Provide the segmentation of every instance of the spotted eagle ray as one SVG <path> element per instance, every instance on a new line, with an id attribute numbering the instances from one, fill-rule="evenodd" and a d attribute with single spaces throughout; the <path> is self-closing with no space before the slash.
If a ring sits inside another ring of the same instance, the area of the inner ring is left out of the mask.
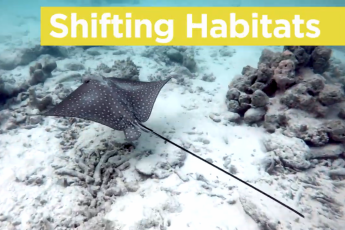
<path id="1" fill-rule="evenodd" d="M 116 130 L 124 132 L 127 141 L 133 141 L 138 140 L 141 135 L 141 131 L 150 132 L 206 163 L 250 187 L 273 200 L 304 218 L 302 214 L 276 199 L 239 178 L 213 164 L 155 132 L 142 124 L 148 120 L 150 116 L 157 97 L 163 87 L 171 78 L 162 81 L 146 82 L 130 80 L 113 77 L 102 77 L 90 76 L 84 80 L 83 84 L 80 86 L 68 96 L 54 107 L 40 115 L 49 116 L 74 117 L 96 122 Z"/>

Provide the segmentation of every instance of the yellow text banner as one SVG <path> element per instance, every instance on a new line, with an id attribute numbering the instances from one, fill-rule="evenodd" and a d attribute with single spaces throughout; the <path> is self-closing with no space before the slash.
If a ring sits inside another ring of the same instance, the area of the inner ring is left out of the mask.
<path id="1" fill-rule="evenodd" d="M 197 46 L 246 45 L 327 45 L 340 46 L 345 45 L 345 7 L 41 7 L 41 45 L 85 46 L 92 45 L 108 46 L 179 45 Z"/>

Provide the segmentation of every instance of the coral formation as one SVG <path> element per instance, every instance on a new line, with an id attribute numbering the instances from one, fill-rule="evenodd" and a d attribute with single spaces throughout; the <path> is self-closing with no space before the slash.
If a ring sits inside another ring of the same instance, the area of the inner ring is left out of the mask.
<path id="1" fill-rule="evenodd" d="M 30 67 L 30 78 L 27 82 L 31 85 L 35 85 L 41 83 L 42 83 L 49 77 L 51 77 L 51 72 L 57 68 L 57 65 L 55 61 L 52 61 L 48 60 L 42 65 L 41 63 L 37 63 L 33 66 Z"/>
<path id="2" fill-rule="evenodd" d="M 264 127 L 268 133 L 281 133 L 288 137 L 298 138 L 303 140 L 310 148 L 310 152 L 305 150 L 300 153 L 292 152 L 297 158 L 292 156 L 284 157 L 279 152 L 286 154 L 291 150 L 287 151 L 282 147 L 270 154 L 274 158 L 266 159 L 267 169 L 270 173 L 277 164 L 287 166 L 295 170 L 305 170 L 311 166 L 308 160 L 323 157 L 340 156 L 344 151 L 343 145 L 345 141 L 344 101 L 345 97 L 343 84 L 340 76 L 344 76 L 342 71 L 336 68 L 342 64 L 331 59 L 332 49 L 325 47 L 298 46 L 294 47 L 288 46 L 281 52 L 274 52 L 267 49 L 263 49 L 257 68 L 247 66 L 243 68 L 242 75 L 238 76 L 230 83 L 226 96 L 226 104 L 230 112 L 239 114 L 243 121 L 250 125 L 256 124 Z M 273 147 L 269 147 L 267 151 L 271 152 Z"/>
<path id="3" fill-rule="evenodd" d="M 125 60 L 115 61 L 114 64 L 111 69 L 112 69 L 112 74 L 113 74 L 118 77 L 121 78 L 132 80 L 139 80 L 139 70 L 138 68 L 130 58 L 128 58 Z"/>
<path id="4" fill-rule="evenodd" d="M 131 80 L 139 80 L 140 67 L 138 67 L 129 57 L 126 59 L 118 60 L 114 61 L 114 62 L 113 66 L 109 67 L 109 66 L 103 63 L 101 63 L 97 66 L 96 70 L 99 74 L 103 76 L 110 77 L 116 76 L 117 78 L 121 78 Z"/>

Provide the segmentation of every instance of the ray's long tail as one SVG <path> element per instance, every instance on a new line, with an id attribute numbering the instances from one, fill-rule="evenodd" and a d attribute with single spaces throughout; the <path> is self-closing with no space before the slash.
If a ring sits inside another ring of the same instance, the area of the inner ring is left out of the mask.
<path id="1" fill-rule="evenodd" d="M 181 149 L 181 150 L 185 151 L 198 159 L 204 162 L 217 169 L 230 176 L 244 184 L 250 187 L 260 193 L 264 195 L 278 203 L 288 209 L 295 213 L 301 217 L 304 218 L 304 216 L 300 213 L 292 208 L 273 197 L 257 188 L 253 186 L 239 178 L 226 171 L 219 167 L 211 163 L 204 159 L 193 153 L 181 146 L 171 141 L 166 138 L 155 132 L 151 129 L 147 127 L 140 123 L 139 124 L 139 125 L 150 132 L 169 143 Z"/>

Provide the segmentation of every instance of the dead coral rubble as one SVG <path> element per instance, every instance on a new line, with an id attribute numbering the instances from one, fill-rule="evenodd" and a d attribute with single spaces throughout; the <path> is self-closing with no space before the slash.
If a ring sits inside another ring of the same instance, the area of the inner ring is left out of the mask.
<path id="1" fill-rule="evenodd" d="M 192 48 L 181 46 L 161 47 L 157 46 L 159 47 L 147 47 L 141 55 L 148 58 L 152 58 L 154 60 L 158 63 L 163 63 L 167 66 L 177 66 L 181 65 L 187 68 L 190 72 L 194 73 L 197 69 L 197 65 L 194 56 L 195 56 L 194 49 Z"/>
<path id="2" fill-rule="evenodd" d="M 97 66 L 96 71 L 100 73 L 100 75 L 102 75 L 107 77 L 111 77 L 116 76 L 119 78 L 121 78 L 129 80 L 132 80 L 139 81 L 140 67 L 136 65 L 135 64 L 129 56 L 127 59 L 121 60 L 116 60 L 113 65 L 112 67 L 107 66 L 106 64 L 102 63 Z"/>
<path id="3" fill-rule="evenodd" d="M 7 211 L 0 214 L 0 229 L 6 225 L 17 223 L 16 225 L 26 226 L 30 226 L 30 229 L 45 229 L 43 223 L 46 223 L 49 229 L 70 229 L 74 228 L 89 229 L 106 229 L 113 229 L 110 222 L 106 222 L 102 217 L 109 211 L 116 197 L 122 196 L 129 192 L 136 192 L 140 187 L 136 181 L 131 181 L 124 178 L 123 171 L 127 170 L 130 166 L 129 159 L 134 157 L 127 147 L 120 143 L 113 141 L 110 134 L 109 139 L 102 139 L 100 145 L 95 147 L 90 147 L 93 143 L 80 148 L 76 145 L 80 131 L 89 123 L 78 119 L 68 119 L 60 118 L 57 125 L 55 127 L 63 132 L 58 133 L 56 137 L 62 139 L 60 144 L 64 154 L 58 154 L 49 162 L 50 166 L 44 167 L 20 174 L 16 174 L 16 183 L 24 184 L 31 187 L 38 186 L 44 186 L 48 183 L 55 183 L 54 189 L 62 192 L 48 193 L 44 192 L 36 195 L 37 203 L 32 204 L 33 208 L 27 210 L 32 217 L 31 219 L 24 223 L 19 217 L 20 213 L 12 211 L 19 204 L 23 204 L 22 199 L 27 199 L 27 197 L 19 198 L 18 202 L 10 203 L 14 206 Z M 47 167 L 51 170 L 54 170 L 58 177 L 53 177 L 49 178 L 45 177 Z M 67 197 L 70 206 L 66 206 L 60 201 Z M 0 117 L 9 117 L 11 114 L 0 113 Z M 55 200 L 59 201 L 60 208 L 56 208 Z M 74 155 L 65 154 L 68 150 L 73 151 Z M 41 212 L 46 212 L 46 215 L 40 216 Z M 72 160 L 75 163 L 69 164 Z"/>
<path id="4" fill-rule="evenodd" d="M 116 73 L 116 76 L 118 76 L 121 78 L 127 79 L 130 80 L 139 80 L 139 69 L 130 58 L 128 58 L 125 60 L 115 61 L 113 66 L 112 67 L 113 74 Z"/>
<path id="5" fill-rule="evenodd" d="M 41 99 L 38 98 L 36 94 L 35 89 L 31 88 L 29 90 L 29 104 L 32 108 L 36 108 L 40 111 L 43 111 L 47 109 L 48 107 L 49 106 L 53 104 L 53 100 L 51 96 L 48 95 Z"/>

